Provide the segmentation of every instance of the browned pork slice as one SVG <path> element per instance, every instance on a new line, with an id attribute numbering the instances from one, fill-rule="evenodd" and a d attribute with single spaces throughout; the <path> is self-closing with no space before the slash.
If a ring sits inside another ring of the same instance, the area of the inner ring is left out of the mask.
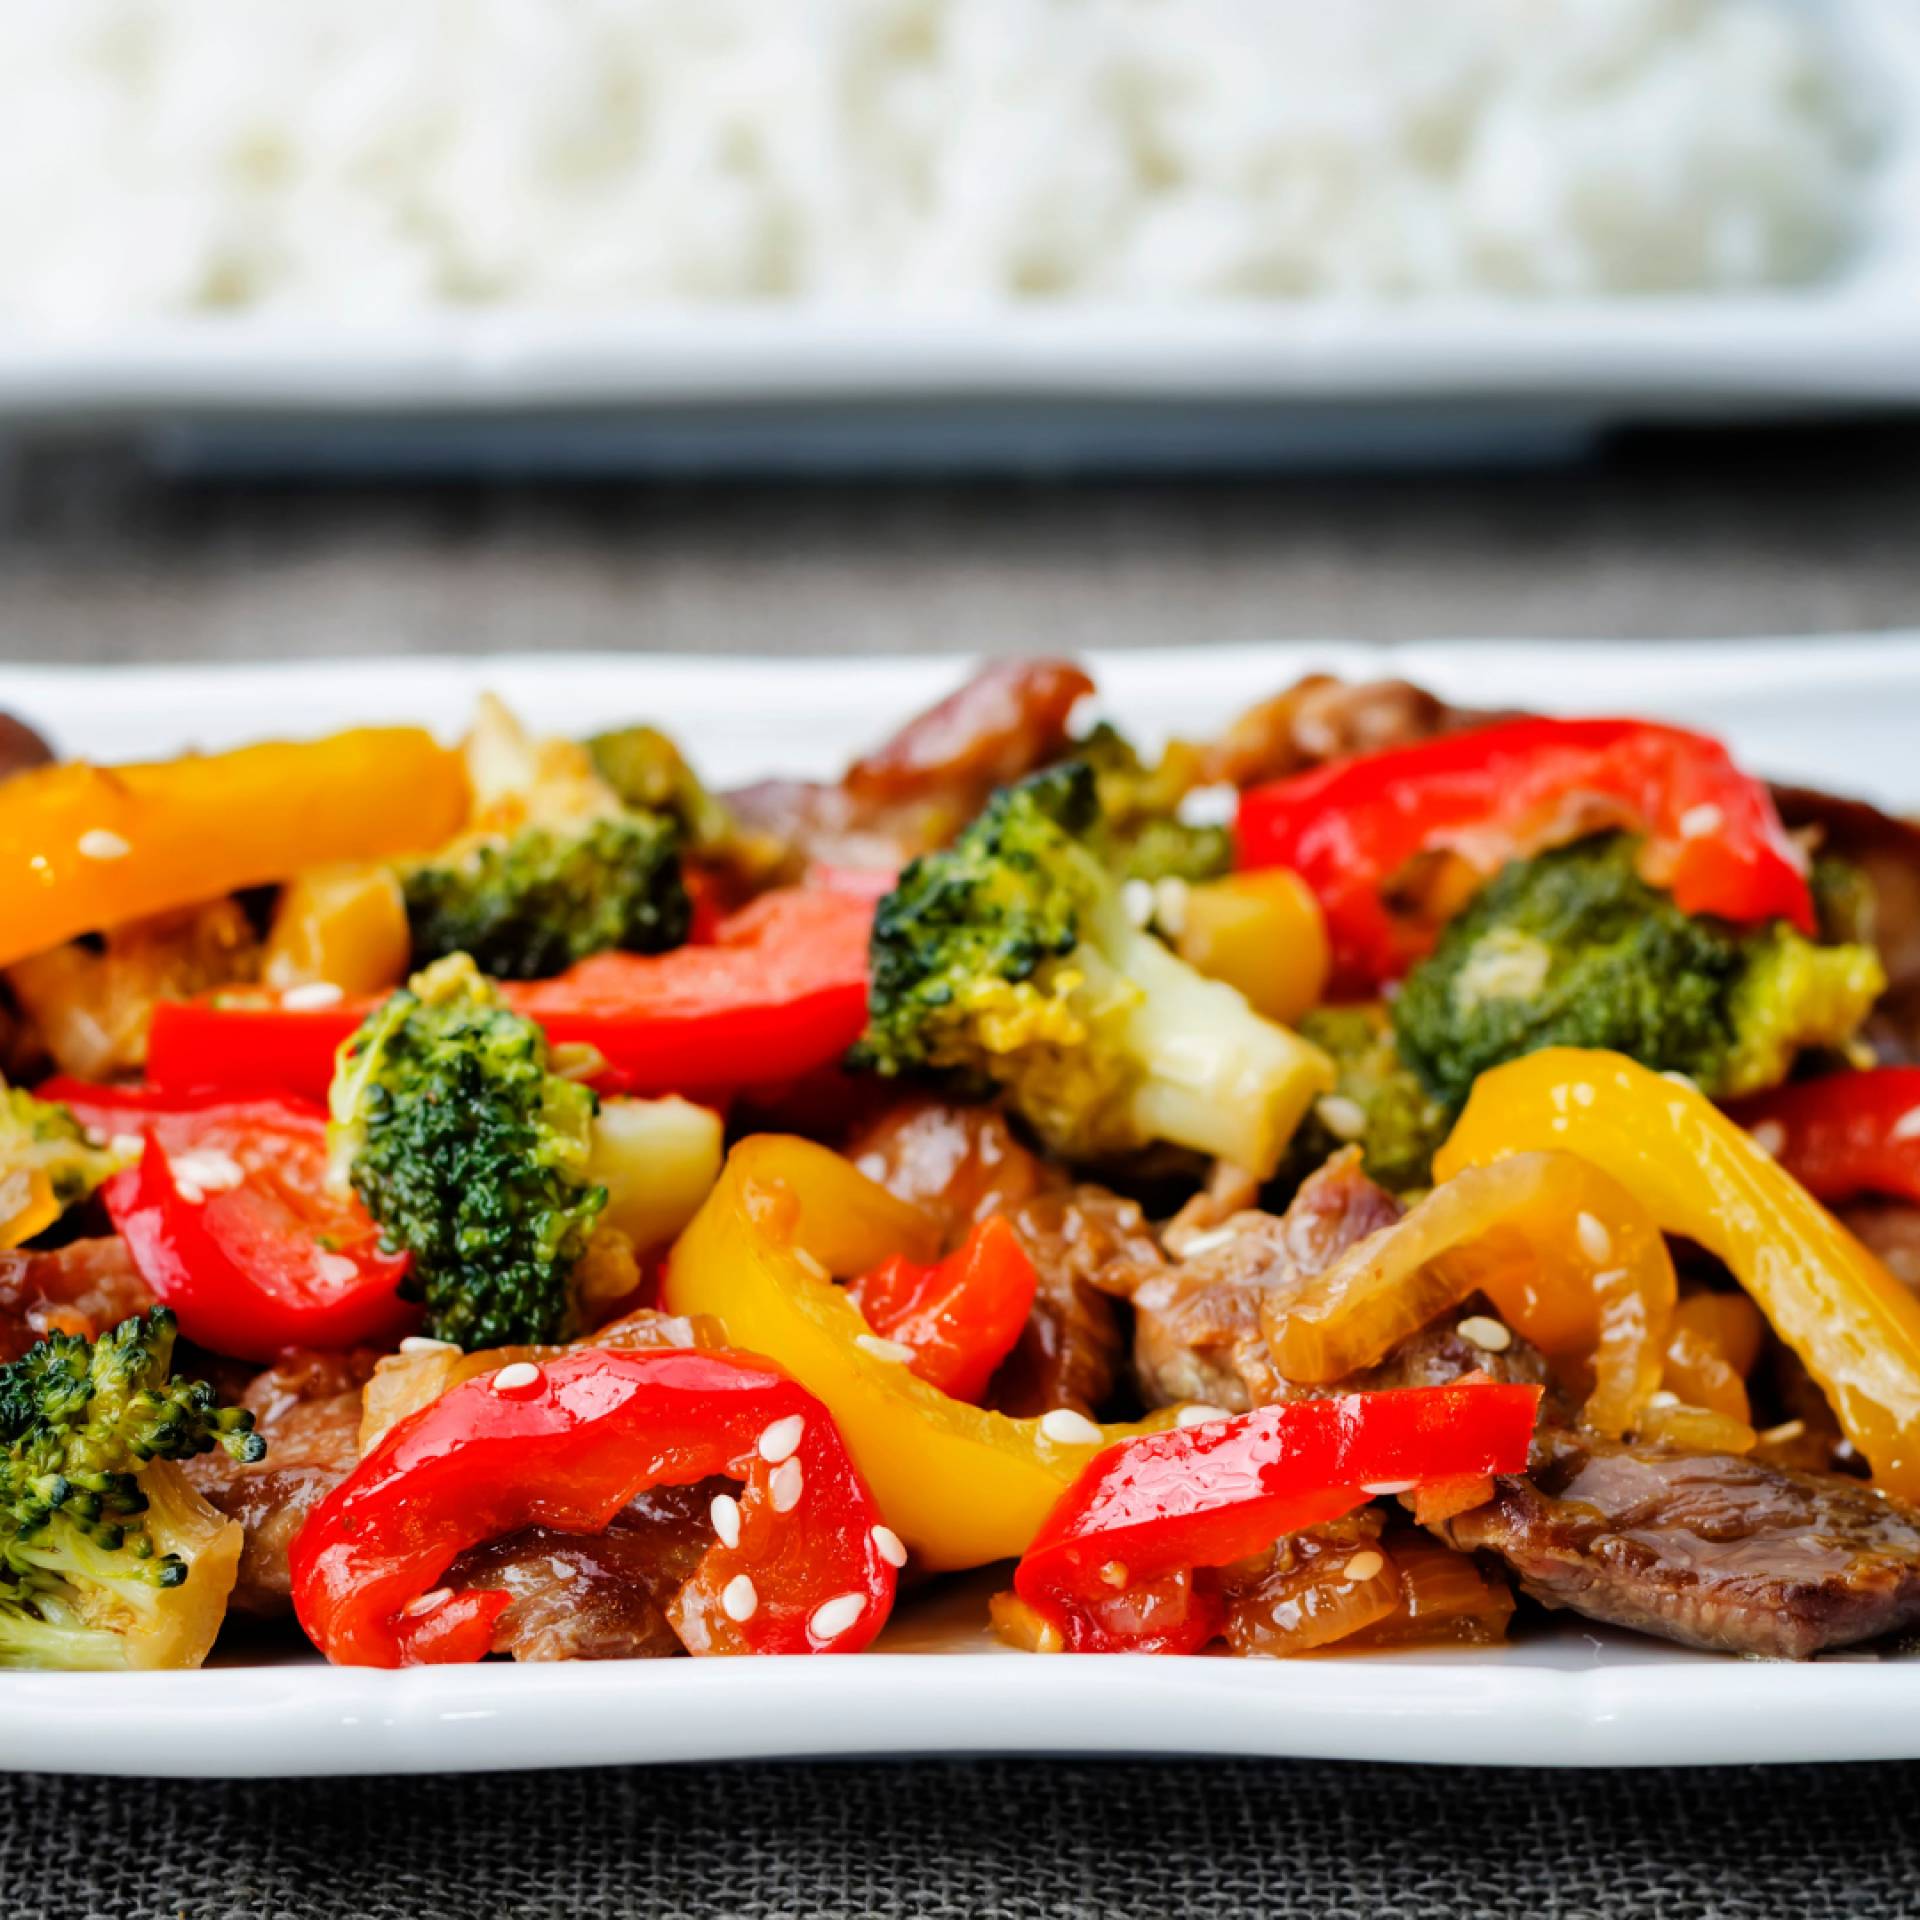
<path id="1" fill-rule="evenodd" d="M 56 1249 L 0 1251 L 0 1363 L 18 1357 L 50 1331 L 61 1331 L 91 1337 L 154 1305 L 153 1295 L 141 1277 L 124 1242 L 116 1236 L 76 1240 Z"/>
<path id="2" fill-rule="evenodd" d="M 1022 1145 L 997 1110 L 927 1101 L 903 1105 L 868 1131 L 851 1149 L 851 1157 L 867 1176 L 938 1219 L 949 1244 L 992 1213 L 1007 1217 L 1035 1264 L 1038 1286 L 1028 1327 L 989 1387 L 989 1404 L 1020 1417 L 1065 1407 L 1088 1415 L 1112 1396 L 1125 1362 L 1126 1343 L 1120 1315 L 1102 1287 L 1113 1268 L 1159 1264 L 1159 1249 L 1138 1206 L 1091 1183 L 1075 1183 Z"/>
<path id="3" fill-rule="evenodd" d="M 1204 1232 L 1185 1238 L 1186 1257 L 1170 1263 L 1159 1259 L 1114 1265 L 1103 1273 L 1103 1283 L 1131 1298 L 1135 1313 L 1134 1362 L 1142 1393 L 1151 1406 L 1198 1400 L 1236 1412 L 1284 1396 L 1286 1385 L 1274 1370 L 1261 1324 L 1261 1305 L 1271 1292 L 1323 1271 L 1352 1245 L 1399 1218 L 1399 1203 L 1364 1175 L 1357 1150 L 1347 1150 L 1307 1179 L 1284 1215 L 1247 1210 Z"/>
<path id="4" fill-rule="evenodd" d="M 600 1534 L 574 1534 L 536 1525 L 470 1550 L 454 1561 L 442 1580 L 451 1589 L 505 1590 L 513 1599 L 496 1624 L 491 1650 L 522 1661 L 591 1660 L 672 1656 L 683 1650 L 666 1612 L 714 1539 L 709 1511 L 714 1494 L 733 1490 L 731 1481 L 714 1479 L 687 1486 L 654 1488 L 640 1495 Z"/>
<path id="5" fill-rule="evenodd" d="M 1493 1501 L 1440 1525 L 1438 1534 L 1456 1549 L 1494 1553 L 1517 1575 L 1523 1592 L 1544 1605 L 1707 1650 L 1795 1660 L 1898 1632 L 1920 1623 L 1920 1516 L 1853 1479 L 1796 1472 L 1731 1455 L 1674 1452 L 1543 1429 L 1529 1475 L 1500 1478 Z"/>
<path id="6" fill-rule="evenodd" d="M 993 790 L 1059 759 L 1068 747 L 1071 711 L 1094 683 L 1070 661 L 1013 661 L 991 664 L 936 706 L 913 718 L 884 745 L 855 762 L 838 784 L 772 779 L 725 796 L 744 823 L 788 843 L 795 870 L 811 861 L 866 868 L 891 867 L 945 843 L 980 810 Z"/>
<path id="7" fill-rule="evenodd" d="M 1440 734 L 1487 723 L 1503 715 L 1453 707 L 1420 687 L 1398 678 L 1353 684 L 1328 674 L 1312 674 L 1240 714 L 1217 740 L 1200 749 L 1196 772 L 1203 784 L 1225 783 L 1243 787 L 1286 777 L 1351 757 L 1414 745 Z"/>
<path id="8" fill-rule="evenodd" d="M 356 1465 L 363 1390 L 379 1355 L 362 1350 L 350 1352 L 293 1352 L 255 1378 L 239 1398 L 252 1412 L 269 1449 L 264 1460 L 250 1465 L 236 1462 L 219 1449 L 185 1462 L 185 1471 L 208 1502 L 244 1526 L 245 1542 L 231 1608 L 238 1614 L 266 1617 L 282 1616 L 292 1609 L 287 1550 L 311 1511 Z"/>

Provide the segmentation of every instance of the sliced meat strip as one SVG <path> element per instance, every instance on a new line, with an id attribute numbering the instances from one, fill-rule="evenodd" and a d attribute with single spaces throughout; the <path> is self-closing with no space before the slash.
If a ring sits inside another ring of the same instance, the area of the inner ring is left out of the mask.
<path id="1" fill-rule="evenodd" d="M 1365 1176 L 1358 1151 L 1349 1149 L 1307 1179 L 1284 1215 L 1243 1211 L 1209 1231 L 1185 1237 L 1186 1257 L 1172 1264 L 1160 1259 L 1114 1266 L 1103 1273 L 1103 1283 L 1131 1298 L 1135 1314 L 1134 1363 L 1141 1391 L 1150 1406 L 1197 1400 L 1235 1411 L 1286 1396 L 1287 1388 L 1272 1366 L 1261 1324 L 1261 1304 L 1269 1291 L 1323 1271 L 1352 1245 L 1400 1217 L 1399 1203 Z"/>
<path id="2" fill-rule="evenodd" d="M 236 1614 L 275 1618 L 291 1611 L 287 1549 L 312 1510 L 356 1465 L 363 1388 L 380 1356 L 370 1349 L 345 1352 L 293 1352 L 254 1379 L 239 1400 L 252 1411 L 269 1450 L 263 1461 L 250 1465 L 237 1463 L 218 1449 L 184 1463 L 188 1477 L 211 1504 L 244 1526 L 245 1543 L 231 1606 Z"/>
<path id="3" fill-rule="evenodd" d="M 1454 707 L 1414 684 L 1397 678 L 1352 684 L 1330 675 L 1313 674 L 1240 714 L 1218 739 L 1200 750 L 1197 771 L 1202 784 L 1224 783 L 1244 787 L 1297 774 L 1339 760 L 1416 744 L 1440 734 L 1489 723 L 1504 715 Z"/>
<path id="4" fill-rule="evenodd" d="M 0 1362 L 19 1357 L 48 1332 L 57 1330 L 91 1337 L 154 1305 L 153 1295 L 139 1273 L 124 1242 L 114 1235 L 76 1240 L 56 1249 L 0 1251 Z"/>
<path id="5" fill-rule="evenodd" d="M 868 1177 L 937 1218 L 950 1245 L 980 1220 L 999 1213 L 1015 1228 L 1035 1266 L 1039 1286 L 1028 1328 L 990 1386 L 987 1402 L 1003 1411 L 1024 1417 L 1064 1407 L 1089 1415 L 1112 1397 L 1125 1365 L 1126 1341 L 1121 1314 L 1103 1287 L 1110 1269 L 1159 1264 L 1159 1248 L 1138 1205 L 1089 1183 L 1074 1183 L 1022 1145 L 998 1110 L 926 1101 L 902 1106 L 854 1142 L 849 1155 Z"/>
<path id="6" fill-rule="evenodd" d="M 1515 1573 L 1525 1594 L 1547 1606 L 1707 1650 L 1795 1660 L 1894 1633 L 1920 1623 L 1920 1516 L 1852 1479 L 1792 1471 L 1733 1455 L 1680 1453 L 1544 1430 L 1529 1475 L 1500 1478 L 1493 1500 L 1436 1529 L 1458 1550 L 1492 1552 Z"/>
<path id="7" fill-rule="evenodd" d="M 52 748 L 37 730 L 10 712 L 0 711 L 0 780 L 36 767 L 51 764 L 55 758 Z"/>
<path id="8" fill-rule="evenodd" d="M 725 1478 L 685 1486 L 653 1488 L 639 1496 L 600 1534 L 575 1534 L 536 1525 L 459 1555 L 443 1578 L 450 1589 L 506 1590 L 513 1600 L 497 1623 L 491 1650 L 521 1661 L 592 1660 L 673 1656 L 683 1650 L 665 1612 L 714 1539 L 709 1511 L 714 1494 L 734 1490 Z"/>
<path id="9" fill-rule="evenodd" d="M 977 813 L 993 790 L 1059 759 L 1068 747 L 1071 710 L 1094 683 L 1069 661 L 1002 661 L 985 668 L 952 695 L 910 721 L 886 743 L 854 763 L 840 783 L 771 780 L 733 791 L 724 798 L 745 824 L 787 843 L 795 872 L 810 862 L 865 868 L 893 867 L 945 843 Z"/>
<path id="10" fill-rule="evenodd" d="M 1536 1385 L 1543 1387 L 1542 1419 L 1557 1424 L 1571 1424 L 1576 1410 L 1553 1382 L 1545 1357 L 1520 1336 L 1511 1334 L 1507 1345 L 1492 1352 L 1461 1330 L 1491 1318 L 1487 1304 L 1476 1296 L 1400 1343 L 1378 1366 L 1353 1374 L 1331 1389 L 1294 1389 L 1295 1394 L 1326 1391 L 1349 1392 L 1449 1385 L 1475 1372 L 1502 1383 Z"/>
<path id="11" fill-rule="evenodd" d="M 1026 1330 L 990 1384 L 986 1404 L 1021 1418 L 1064 1407 L 1090 1416 L 1112 1398 L 1126 1366 L 1127 1342 L 1121 1314 L 1100 1283 L 1113 1268 L 1158 1258 L 1158 1247 L 1138 1205 L 1086 1182 L 1035 1195 L 1006 1214 L 1034 1262 L 1039 1286 Z"/>

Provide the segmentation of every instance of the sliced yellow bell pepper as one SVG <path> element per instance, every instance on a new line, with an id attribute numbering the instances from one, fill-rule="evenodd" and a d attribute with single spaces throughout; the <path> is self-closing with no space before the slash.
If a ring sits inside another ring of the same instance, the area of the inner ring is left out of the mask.
<path id="1" fill-rule="evenodd" d="M 17 1248 L 58 1220 L 63 1210 L 47 1173 L 39 1168 L 14 1168 L 0 1181 L 0 1250 Z"/>
<path id="2" fill-rule="evenodd" d="M 1666 1232 L 1691 1238 L 1724 1261 L 1825 1392 L 1846 1435 L 1871 1464 L 1877 1484 L 1905 1498 L 1920 1499 L 1920 1302 L 1751 1138 L 1691 1086 L 1610 1052 L 1549 1048 L 1484 1074 L 1434 1166 L 1439 1179 L 1525 1151 L 1552 1149 L 1576 1154 L 1602 1168 L 1646 1205 Z"/>
<path id="3" fill-rule="evenodd" d="M 1258 1014 L 1291 1027 L 1323 997 L 1330 968 L 1330 948 L 1322 909 L 1306 883 L 1290 869 L 1276 867 L 1191 885 L 1185 890 L 1174 944 L 1180 957 L 1202 974 L 1237 988 Z"/>
<path id="4" fill-rule="evenodd" d="M 775 1360 L 827 1405 L 888 1521 L 930 1572 L 979 1565 L 1021 1554 L 1058 1498 L 1100 1447 L 1143 1430 L 1133 1426 L 1090 1430 L 1085 1440 L 1048 1433 L 1074 1418 L 1016 1419 L 952 1399 L 916 1377 L 878 1341 L 833 1277 L 858 1275 L 898 1252 L 922 1261 L 938 1252 L 933 1223 L 823 1147 L 792 1136 L 749 1137 L 734 1148 L 716 1188 L 672 1251 L 664 1290 L 670 1312 L 715 1316 L 733 1345 Z"/>
<path id="5" fill-rule="evenodd" d="M 161 763 L 104 768 L 78 762 L 30 770 L 0 784 L 0 966 L 82 934 L 289 876 L 326 862 L 378 859 L 439 845 L 458 831 L 467 817 L 468 789 L 462 761 L 418 728 L 350 730 L 310 743 L 275 743 Z"/>
<path id="6" fill-rule="evenodd" d="M 261 982 L 276 992 L 317 982 L 338 986 L 348 998 L 383 994 L 403 982 L 410 968 L 411 937 L 402 887 L 392 867 L 376 863 L 338 863 L 311 869 L 295 875 L 281 891 L 262 957 Z"/>
<path id="7" fill-rule="evenodd" d="M 1677 1287 L 1672 1261 L 1650 1212 L 1597 1166 L 1564 1153 L 1526 1153 L 1455 1173 L 1397 1222 L 1356 1245 L 1324 1272 L 1268 1293 L 1261 1321 L 1277 1368 L 1287 1380 L 1310 1384 L 1332 1383 L 1380 1362 L 1398 1342 L 1475 1293 L 1485 1293 L 1510 1326 L 1550 1357 L 1591 1357 L 1594 1385 L 1583 1414 L 1585 1425 L 1615 1438 L 1635 1429 L 1660 1382 Z"/>

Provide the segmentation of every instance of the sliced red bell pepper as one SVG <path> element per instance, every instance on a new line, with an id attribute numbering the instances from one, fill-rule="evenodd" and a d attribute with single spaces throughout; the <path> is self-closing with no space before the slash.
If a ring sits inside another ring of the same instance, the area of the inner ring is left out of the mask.
<path id="1" fill-rule="evenodd" d="M 769 1362 L 727 1351 L 576 1349 L 468 1380 L 400 1422 L 317 1508 L 294 1541 L 290 1556 L 295 1614 L 314 1644 L 335 1664 L 388 1667 L 481 1659 L 512 1596 L 499 1590 L 447 1590 L 441 1580 L 463 1550 L 536 1524 L 581 1533 L 602 1531 L 625 1505 L 645 1489 L 725 1475 L 745 1482 L 736 1512 L 716 1521 L 717 1537 L 668 1611 L 679 1638 L 693 1653 L 854 1653 L 869 1643 L 890 1614 L 900 1554 L 825 1407 Z"/>
<path id="2" fill-rule="evenodd" d="M 1645 834 L 1646 878 L 1668 889 L 1682 910 L 1744 923 L 1781 917 L 1811 935 L 1815 921 L 1802 856 L 1788 836 L 1766 787 L 1739 770 L 1719 743 L 1705 736 L 1637 721 L 1522 719 L 1341 762 L 1244 793 L 1237 818 L 1237 857 L 1244 868 L 1283 866 L 1301 873 L 1324 907 L 1340 985 L 1360 989 L 1397 977 L 1430 946 L 1434 929 L 1394 917 L 1387 896 L 1394 882 L 1422 854 L 1451 851 L 1482 873 L 1585 831 L 1613 824 Z"/>
<path id="3" fill-rule="evenodd" d="M 868 899 L 834 892 L 788 889 L 769 893 L 720 923 L 712 943 L 646 956 L 613 951 L 595 956 L 550 980 L 502 985 L 507 1003 L 542 1024 L 553 1045 L 580 1043 L 595 1048 L 607 1061 L 606 1089 L 638 1094 L 713 1092 L 792 1079 L 840 1057 L 865 1025 L 867 945 L 874 905 Z M 330 1007 L 290 1009 L 269 993 L 229 992 L 155 1008 L 147 1068 L 151 1084 L 169 1090 L 284 1091 L 324 1102 L 338 1046 L 354 1031 L 371 1002 L 342 1002 Z"/>
<path id="4" fill-rule="evenodd" d="M 1920 1201 L 1920 1067 L 1883 1067 L 1835 1074 L 1781 1087 L 1731 1105 L 1728 1113 L 1759 1140 L 1786 1171 L 1823 1202 L 1841 1202 L 1867 1193 Z"/>
<path id="5" fill-rule="evenodd" d="M 1016 1344 L 1028 1322 L 1037 1285 L 1036 1271 L 1014 1228 L 997 1215 L 977 1225 L 959 1248 L 937 1263 L 918 1263 L 900 1254 L 848 1282 L 846 1291 L 875 1333 L 913 1349 L 908 1369 L 952 1398 L 976 1403 L 983 1397 L 992 1374 Z"/>
<path id="6" fill-rule="evenodd" d="M 1481 1382 L 1365 1393 L 1261 1407 L 1243 1415 L 1125 1440 L 1097 1455 L 1057 1504 L 1015 1570 L 1017 1596 L 1058 1630 L 1068 1651 L 1194 1652 L 1223 1630 L 1224 1609 L 1205 1572 L 1259 1553 L 1287 1533 L 1337 1518 L 1389 1487 L 1396 1491 L 1458 1476 L 1524 1471 L 1541 1391 L 1536 1387 Z"/>
<path id="7" fill-rule="evenodd" d="M 319 1109 L 284 1099 L 180 1103 L 143 1091 L 96 1087 L 60 1079 L 40 1091 L 69 1105 L 82 1123 L 106 1135 L 139 1134 L 146 1140 L 140 1162 L 113 1176 L 101 1189 L 107 1209 L 148 1286 L 178 1317 L 183 1334 L 214 1353 L 267 1362 L 290 1346 L 339 1347 L 397 1339 L 417 1322 L 418 1308 L 397 1297 L 408 1260 L 380 1250 L 378 1227 L 353 1195 L 335 1193 L 327 1181 L 326 1117 Z"/>

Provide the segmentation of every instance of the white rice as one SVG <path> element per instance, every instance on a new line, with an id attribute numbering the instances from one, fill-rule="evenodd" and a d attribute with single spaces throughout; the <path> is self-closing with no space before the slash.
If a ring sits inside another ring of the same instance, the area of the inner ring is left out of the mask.
<path id="1" fill-rule="evenodd" d="M 1795 0 L 1 0 L 0 322 L 73 327 L 203 309 L 264 307 L 351 319 L 454 303 L 604 309 L 668 300 L 812 300 L 950 307 L 1013 298 L 1155 299 L 1493 292 L 1553 296 L 1799 283 L 1831 270 L 1855 239 L 1872 142 L 1860 90 L 1817 5 Z"/>

